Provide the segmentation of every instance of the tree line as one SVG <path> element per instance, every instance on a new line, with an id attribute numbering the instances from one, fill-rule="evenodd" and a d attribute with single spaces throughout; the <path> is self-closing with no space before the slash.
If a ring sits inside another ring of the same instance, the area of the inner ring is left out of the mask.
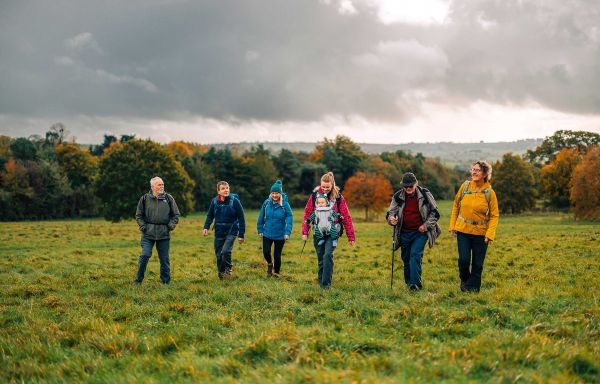
<path id="1" fill-rule="evenodd" d="M 401 188 L 401 175 L 409 171 L 415 173 L 421 185 L 428 188 L 438 199 L 452 199 L 463 180 L 468 176 L 465 169 L 445 167 L 439 160 L 400 150 L 369 155 L 345 135 L 323 140 L 310 152 L 282 150 L 275 154 L 260 145 L 241 151 L 179 141 L 164 145 L 130 135 L 105 135 L 102 144 L 88 146 L 78 145 L 61 123 L 52 126 L 45 135 L 16 138 L 0 135 L 0 214 L 3 220 L 27 220 L 102 216 L 113 221 L 131 218 L 140 195 L 148 190 L 150 178 L 159 175 L 165 180 L 167 191 L 176 198 L 182 214 L 206 210 L 218 180 L 227 180 L 247 208 L 258 208 L 267 196 L 274 180 L 281 179 L 292 207 L 302 207 L 323 173 L 331 170 L 351 206 L 365 211 L 365 218 L 386 208 L 394 190 Z M 587 132 L 558 131 L 535 150 L 523 156 L 507 154 L 495 164 L 492 184 L 498 195 L 502 212 L 517 213 L 534 208 L 535 202 L 543 198 L 547 205 L 562 208 L 573 205 L 577 217 L 592 218 L 577 197 L 590 203 L 589 186 L 582 189 L 586 192 L 582 196 L 573 183 L 577 176 L 593 163 L 600 135 Z M 577 182 L 583 185 L 599 177 L 596 172 Z"/>

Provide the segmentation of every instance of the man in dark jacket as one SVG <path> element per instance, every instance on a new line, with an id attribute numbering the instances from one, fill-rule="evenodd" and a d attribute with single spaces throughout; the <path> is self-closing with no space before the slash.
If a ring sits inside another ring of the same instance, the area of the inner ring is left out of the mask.
<path id="1" fill-rule="evenodd" d="M 440 216 L 435 200 L 432 195 L 427 189 L 419 187 L 416 177 L 412 172 L 404 173 L 402 180 L 403 188 L 394 194 L 386 218 L 390 225 L 396 226 L 395 249 L 401 248 L 401 257 L 404 264 L 404 278 L 408 288 L 415 291 L 422 289 L 422 260 L 425 244 L 429 243 L 430 248 L 434 245 L 436 239 L 442 233 L 438 221 Z"/>
<path id="2" fill-rule="evenodd" d="M 169 258 L 170 232 L 174 230 L 178 222 L 180 214 L 176 203 L 173 196 L 165 192 L 164 183 L 160 177 L 155 177 L 150 180 L 151 190 L 140 198 L 137 208 L 136 214 L 136 218 L 141 234 L 141 243 L 142 251 L 139 257 L 139 267 L 134 283 L 139 284 L 143 281 L 146 268 L 152 253 L 152 249 L 155 243 L 160 263 L 160 279 L 163 284 L 170 284 L 170 262 Z"/>
<path id="3" fill-rule="evenodd" d="M 218 196 L 212 199 L 207 215 L 202 235 L 206 236 L 213 220 L 215 221 L 215 230 L 214 247 L 218 270 L 218 275 L 219 279 L 230 276 L 232 271 L 232 262 L 231 251 L 236 238 L 237 237 L 240 244 L 244 243 L 245 225 L 245 220 L 243 208 L 240 201 L 235 194 L 230 193 L 229 183 L 220 180 L 217 184 L 217 190 Z"/>

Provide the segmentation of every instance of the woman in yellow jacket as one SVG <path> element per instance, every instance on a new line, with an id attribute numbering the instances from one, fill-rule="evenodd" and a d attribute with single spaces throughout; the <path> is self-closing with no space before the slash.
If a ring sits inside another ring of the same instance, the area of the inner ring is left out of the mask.
<path id="1" fill-rule="evenodd" d="M 479 292 L 481 284 L 481 278 L 485 256 L 489 243 L 494 240 L 499 218 L 498 201 L 495 193 L 490 184 L 492 169 L 489 163 L 485 161 L 476 161 L 471 168 L 471 180 L 465 181 L 457 193 L 454 202 L 449 229 L 452 235 L 456 235 L 459 255 L 458 261 L 459 273 L 461 281 L 460 287 L 463 292 Z"/>

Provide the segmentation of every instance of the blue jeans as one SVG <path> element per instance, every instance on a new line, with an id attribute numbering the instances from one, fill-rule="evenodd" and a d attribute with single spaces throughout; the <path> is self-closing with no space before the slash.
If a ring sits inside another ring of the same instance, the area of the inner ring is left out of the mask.
<path id="1" fill-rule="evenodd" d="M 404 280 L 407 285 L 415 285 L 422 289 L 422 259 L 425 245 L 428 239 L 426 234 L 416 231 L 414 232 L 401 232 L 400 237 L 401 256 L 404 266 Z"/>
<path id="2" fill-rule="evenodd" d="M 325 240 L 321 243 L 319 239 L 314 238 L 313 241 L 318 260 L 318 279 L 320 287 L 326 289 L 331 287 L 332 281 L 333 268 L 334 266 L 333 253 L 335 249 L 334 240 L 330 236 L 326 235 L 320 240 Z"/>
<path id="3" fill-rule="evenodd" d="M 170 239 L 156 240 L 150 239 L 142 235 L 141 242 L 142 251 L 139 257 L 139 265 L 136 280 L 139 282 L 143 281 L 147 265 L 152 253 L 153 246 L 156 245 L 157 250 L 160 263 L 160 281 L 166 284 L 170 283 L 170 260 L 169 255 Z"/>
<path id="4" fill-rule="evenodd" d="M 231 255 L 233 246 L 237 236 L 233 235 L 228 235 L 225 237 L 215 237 L 214 242 L 214 248 L 217 264 L 218 272 L 221 273 L 225 272 L 227 270 L 231 271 L 232 267 L 232 259 Z"/>
<path id="5" fill-rule="evenodd" d="M 485 242 L 485 236 L 469 234 L 457 232 L 457 241 L 459 257 L 458 260 L 459 273 L 461 281 L 461 287 L 469 291 L 479 291 L 481 286 L 481 279 L 485 257 L 488 245 Z"/>

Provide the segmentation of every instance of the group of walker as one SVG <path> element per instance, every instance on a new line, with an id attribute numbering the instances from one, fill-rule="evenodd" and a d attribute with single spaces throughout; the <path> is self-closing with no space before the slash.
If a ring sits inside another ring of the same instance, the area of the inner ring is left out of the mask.
<path id="1" fill-rule="evenodd" d="M 484 261 L 489 243 L 494 240 L 499 216 L 496 195 L 490 184 L 492 169 L 487 161 L 476 161 L 471 168 L 471 178 L 462 184 L 455 197 L 449 228 L 449 232 L 457 237 L 458 253 L 458 265 L 461 291 L 479 292 Z M 438 222 L 440 215 L 436 202 L 430 191 L 420 186 L 415 175 L 409 172 L 402 176 L 402 188 L 394 194 L 385 218 L 393 228 L 393 251 L 400 249 L 404 268 L 404 281 L 410 290 L 417 291 L 423 288 L 422 275 L 422 259 L 426 243 L 431 248 L 442 232 Z M 313 243 L 318 262 L 318 279 L 321 289 L 331 288 L 334 262 L 334 252 L 339 238 L 345 232 L 351 246 L 355 245 L 355 232 L 351 216 L 345 200 L 335 182 L 333 173 L 329 172 L 321 177 L 320 185 L 313 190 L 305 206 L 302 223 L 302 238 L 305 243 L 312 228 L 313 234 Z M 135 216 L 141 233 L 141 252 L 134 284 L 141 284 L 154 244 L 157 248 L 160 264 L 160 279 L 163 284 L 170 284 L 170 267 L 169 254 L 170 234 L 176 227 L 180 214 L 174 198 L 165 192 L 163 179 L 156 177 L 150 181 L 151 190 L 140 198 Z M 232 249 L 237 238 L 240 244 L 244 243 L 246 225 L 243 207 L 238 196 L 230 191 L 229 183 L 220 180 L 217 184 L 217 196 L 211 200 L 202 233 L 206 237 L 214 221 L 214 249 L 219 279 L 225 279 L 232 275 Z M 293 226 L 293 213 L 281 183 L 278 179 L 271 187 L 269 196 L 261 206 L 257 222 L 257 232 L 262 239 L 264 259 L 267 263 L 267 277 L 279 278 L 281 269 L 281 255 L 285 244 L 290 238 Z"/>

